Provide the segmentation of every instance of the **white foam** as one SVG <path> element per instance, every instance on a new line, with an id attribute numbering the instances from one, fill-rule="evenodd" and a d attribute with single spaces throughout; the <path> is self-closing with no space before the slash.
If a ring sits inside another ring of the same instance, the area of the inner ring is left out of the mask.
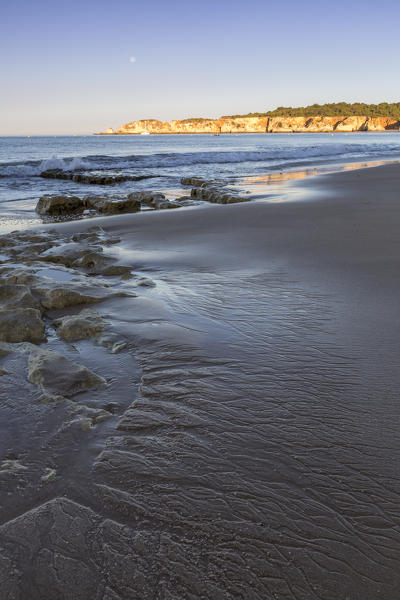
<path id="1" fill-rule="evenodd" d="M 0 168 L 0 175 L 3 176 L 28 177 L 38 176 L 44 171 L 52 169 L 59 169 L 69 171 L 89 169 L 94 167 L 79 157 L 67 158 L 58 158 L 57 156 L 53 156 L 52 158 L 44 160 L 37 166 L 33 165 L 19 164 L 10 165 Z"/>
<path id="2" fill-rule="evenodd" d="M 307 144 L 301 139 L 297 143 L 297 137 L 292 144 L 282 143 L 278 139 L 272 138 L 270 146 L 241 149 L 212 150 L 191 152 L 157 152 L 150 154 L 134 154 L 125 156 L 100 155 L 96 156 L 63 158 L 55 156 L 44 160 L 39 164 L 27 163 L 23 164 L 19 163 L 0 165 L 0 176 L 13 177 L 31 177 L 38 176 L 44 171 L 52 169 L 59 169 L 65 171 L 86 170 L 141 169 L 152 168 L 160 169 L 186 167 L 202 165 L 223 165 L 247 163 L 259 164 L 258 168 L 289 168 L 293 165 L 303 162 L 338 160 L 372 159 L 395 152 L 399 154 L 400 148 L 398 143 L 370 143 L 366 144 L 362 142 L 354 143 L 316 143 L 312 145 Z"/>
<path id="3" fill-rule="evenodd" d="M 86 169 L 90 169 L 91 165 L 82 159 L 78 157 L 74 157 L 71 159 L 64 158 L 60 158 L 53 156 L 53 158 L 42 161 L 38 168 L 40 173 L 47 170 L 54 169 L 59 169 L 67 171 Z"/>

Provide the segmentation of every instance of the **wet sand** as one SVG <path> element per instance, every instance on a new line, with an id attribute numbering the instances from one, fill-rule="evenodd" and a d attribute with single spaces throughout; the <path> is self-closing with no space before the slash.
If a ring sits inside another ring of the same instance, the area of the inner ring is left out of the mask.
<path id="1" fill-rule="evenodd" d="M 71 343 L 59 339 L 52 321 L 81 307 L 44 314 L 49 333 L 46 346 L 91 369 L 107 381 L 106 388 L 86 391 L 68 401 L 40 403 L 40 390 L 27 380 L 24 354 L 7 354 L 0 364 L 8 373 L 0 379 L 1 453 L 9 463 L 0 472 L 1 513 L 0 544 L 0 599 L 26 599 L 247 599 L 397 600 L 400 595 L 398 559 L 400 553 L 399 358 L 400 167 L 390 165 L 306 179 L 299 186 L 298 200 L 273 204 L 260 202 L 111 217 L 54 226 L 59 240 L 100 224 L 106 236 L 96 241 L 110 259 L 133 270 L 132 280 L 92 276 L 88 280 L 132 296 L 109 295 L 94 308 L 107 324 L 112 343 L 126 343 L 117 354 L 93 338 Z M 109 413 L 107 418 L 81 422 L 100 408 Z M 121 238 L 118 243 L 106 244 L 107 235 Z"/>

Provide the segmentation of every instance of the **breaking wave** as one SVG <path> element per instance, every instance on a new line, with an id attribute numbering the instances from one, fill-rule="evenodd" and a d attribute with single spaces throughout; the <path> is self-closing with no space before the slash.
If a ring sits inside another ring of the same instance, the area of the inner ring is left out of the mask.
<path id="1" fill-rule="evenodd" d="M 54 156 L 46 160 L 6 163 L 0 166 L 0 177 L 38 177 L 42 172 L 50 169 L 75 170 L 97 170 L 146 169 L 187 167 L 193 165 L 222 165 L 251 163 L 267 169 L 290 168 L 302 162 L 323 162 L 353 160 L 361 159 L 365 160 L 380 157 L 391 157 L 395 154 L 400 155 L 399 144 L 376 144 L 354 143 L 350 144 L 336 143 L 328 144 L 286 146 L 272 145 L 268 148 L 249 150 L 204 151 L 186 152 L 158 152 L 150 154 L 134 154 L 122 156 L 102 155 L 88 155 L 83 157 L 61 158 Z"/>
<path id="2" fill-rule="evenodd" d="M 0 167 L 0 176 L 7 177 L 32 177 L 39 176 L 43 172 L 50 169 L 61 169 L 66 171 L 79 170 L 85 170 L 93 168 L 88 162 L 83 159 L 78 157 L 68 158 L 59 158 L 54 156 L 52 158 L 44 160 L 39 163 L 32 161 L 21 163 L 14 163 L 3 166 Z"/>

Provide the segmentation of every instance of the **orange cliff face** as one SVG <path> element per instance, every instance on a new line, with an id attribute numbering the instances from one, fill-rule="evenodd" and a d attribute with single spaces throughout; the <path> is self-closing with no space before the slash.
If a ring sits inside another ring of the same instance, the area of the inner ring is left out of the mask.
<path id="1" fill-rule="evenodd" d="M 171 127 L 169 122 L 163 122 L 158 120 L 152 119 L 144 120 L 134 121 L 120 127 L 116 130 L 115 134 L 130 134 L 153 133 L 171 133 Z"/>
<path id="2" fill-rule="evenodd" d="M 141 134 L 145 133 L 156 134 L 208 134 L 231 133 L 283 133 L 343 132 L 400 130 L 400 122 L 386 117 L 374 117 L 360 116 L 342 117 L 338 116 L 334 117 L 319 116 L 309 117 L 265 117 L 223 117 L 219 119 L 194 119 L 174 120 L 170 122 L 165 122 L 153 119 L 134 121 L 120 127 L 115 131 L 110 128 L 103 135 Z"/>

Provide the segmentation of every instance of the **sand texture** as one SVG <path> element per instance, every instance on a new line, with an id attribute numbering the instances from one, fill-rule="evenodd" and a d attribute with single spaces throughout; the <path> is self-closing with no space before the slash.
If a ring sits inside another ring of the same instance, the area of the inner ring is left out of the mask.
<path id="1" fill-rule="evenodd" d="M 399 368 L 400 167 L 393 165 L 304 179 L 299 200 L 276 203 L 251 202 L 98 218 L 0 237 L 0 305 L 3 311 L 28 311 L 24 328 L 4 327 L 0 345 L 0 600 L 33 600 L 399 600 L 400 513 Z"/>

